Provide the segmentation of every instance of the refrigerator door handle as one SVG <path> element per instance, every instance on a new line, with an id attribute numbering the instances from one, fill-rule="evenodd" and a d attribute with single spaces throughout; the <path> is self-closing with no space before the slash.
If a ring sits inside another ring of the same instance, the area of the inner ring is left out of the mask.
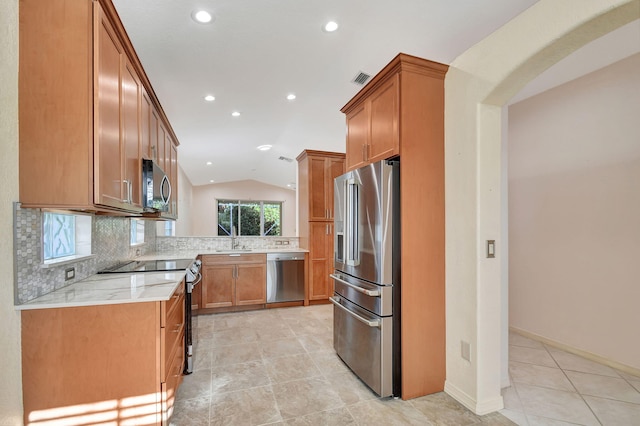
<path id="1" fill-rule="evenodd" d="M 340 277 L 334 274 L 330 274 L 330 278 L 331 278 L 355 290 L 356 291 L 371 297 L 380 297 L 381 293 L 380 291 L 376 290 L 368 290 L 353 284 L 341 279 Z"/>
<path id="2" fill-rule="evenodd" d="M 351 178 L 345 181 L 346 190 L 345 191 L 346 206 L 345 211 L 346 216 L 344 223 L 346 236 L 345 240 L 345 263 L 349 266 L 355 266 L 360 265 L 358 241 L 359 243 L 358 229 L 359 207 L 359 186 L 355 179 Z"/>
<path id="3" fill-rule="evenodd" d="M 380 320 L 371 321 L 357 314 L 345 307 L 339 303 L 339 297 L 329 297 L 330 302 L 347 313 L 363 323 L 371 327 L 379 328 L 381 324 Z"/>

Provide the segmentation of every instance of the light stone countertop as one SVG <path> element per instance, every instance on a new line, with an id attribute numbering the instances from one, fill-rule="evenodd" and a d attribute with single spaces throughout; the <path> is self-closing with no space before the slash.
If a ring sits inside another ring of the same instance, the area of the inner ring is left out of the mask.
<path id="1" fill-rule="evenodd" d="M 164 301 L 169 299 L 185 276 L 185 271 L 174 271 L 170 272 L 158 272 L 106 274 L 97 274 L 37 298 L 26 303 L 14 306 L 18 310 L 24 310 L 54 308 L 88 306 L 129 303 Z"/>
<path id="2" fill-rule="evenodd" d="M 96 274 L 84 279 L 20 305 L 15 305 L 16 310 L 23 310 L 102 305 L 112 304 L 151 302 L 168 300 L 185 277 L 185 271 L 162 271 L 160 272 Z M 308 252 L 308 250 L 299 248 L 253 249 L 249 251 L 229 250 L 220 251 L 216 250 L 198 250 L 163 252 L 157 252 L 144 255 L 130 260 L 154 260 L 195 259 L 198 255 L 209 254 L 256 254 L 298 252 Z"/>
<path id="3" fill-rule="evenodd" d="M 184 259 L 190 258 L 194 259 L 199 255 L 217 255 L 240 254 L 259 254 L 282 253 L 308 253 L 309 249 L 297 248 L 271 248 L 267 249 L 263 248 L 254 248 L 256 249 L 238 250 L 212 249 L 191 250 L 183 251 L 177 251 L 155 252 L 137 257 L 135 260 L 161 260 Z"/>

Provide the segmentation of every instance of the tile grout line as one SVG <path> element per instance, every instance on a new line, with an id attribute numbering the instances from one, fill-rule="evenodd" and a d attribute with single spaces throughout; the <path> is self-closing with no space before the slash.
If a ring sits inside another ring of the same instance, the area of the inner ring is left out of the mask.
<path id="1" fill-rule="evenodd" d="M 574 388 L 577 394 L 585 404 L 598 422 L 601 426 L 603 424 L 599 417 L 596 414 L 577 387 L 570 378 L 566 372 L 564 368 L 562 368 L 549 349 L 547 345 L 543 344 L 546 350 L 560 369 L 564 375 Z"/>

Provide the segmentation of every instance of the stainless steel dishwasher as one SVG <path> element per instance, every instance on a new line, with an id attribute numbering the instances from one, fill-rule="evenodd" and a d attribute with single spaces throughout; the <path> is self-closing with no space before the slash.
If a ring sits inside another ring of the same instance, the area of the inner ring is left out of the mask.
<path id="1" fill-rule="evenodd" d="M 267 303 L 285 302 L 292 301 L 304 301 L 304 252 L 290 252 L 284 253 L 267 253 Z"/>

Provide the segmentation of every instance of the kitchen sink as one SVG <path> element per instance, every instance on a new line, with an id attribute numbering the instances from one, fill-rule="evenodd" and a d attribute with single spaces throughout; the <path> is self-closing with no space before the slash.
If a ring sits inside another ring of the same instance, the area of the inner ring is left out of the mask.
<path id="1" fill-rule="evenodd" d="M 232 253 L 239 252 L 250 252 L 253 250 L 251 249 L 217 249 L 216 252 L 234 252 Z"/>

